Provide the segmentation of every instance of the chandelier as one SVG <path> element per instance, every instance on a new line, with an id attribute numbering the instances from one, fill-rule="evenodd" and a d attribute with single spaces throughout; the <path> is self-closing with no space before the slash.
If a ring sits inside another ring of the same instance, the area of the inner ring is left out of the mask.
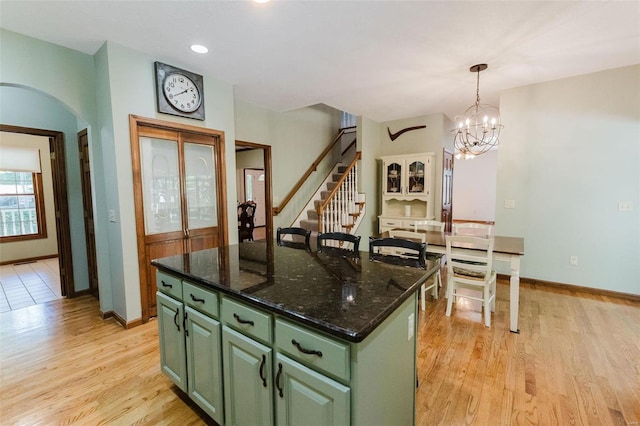
<path id="1" fill-rule="evenodd" d="M 480 104 L 479 87 L 479 79 L 480 71 L 487 69 L 488 64 L 478 64 L 470 67 L 470 72 L 477 72 L 477 83 L 476 100 L 475 104 L 469 107 L 462 116 L 456 117 L 457 127 L 450 132 L 454 134 L 454 147 L 457 153 L 455 158 L 463 158 L 468 159 L 484 153 L 498 145 L 498 137 L 502 128 L 498 108 L 492 105 L 484 104 Z"/>

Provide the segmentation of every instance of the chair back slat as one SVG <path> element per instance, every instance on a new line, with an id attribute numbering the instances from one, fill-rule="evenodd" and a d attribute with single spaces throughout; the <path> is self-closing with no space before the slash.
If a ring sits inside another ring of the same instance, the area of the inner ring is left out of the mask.
<path id="1" fill-rule="evenodd" d="M 329 247 L 333 250 L 337 250 L 352 253 L 357 253 L 359 250 L 359 245 L 361 237 L 359 236 L 342 232 L 330 232 L 326 233 L 318 234 L 317 241 L 317 251 L 322 252 L 325 248 Z"/>
<path id="2" fill-rule="evenodd" d="M 481 237 L 491 237 L 493 232 L 493 226 L 488 224 L 474 223 L 457 223 L 453 225 L 453 235 L 465 235 Z"/>
<path id="3" fill-rule="evenodd" d="M 289 227 L 283 228 L 279 227 L 277 230 L 277 245 L 282 246 L 299 249 L 303 249 L 311 251 L 310 242 L 311 231 L 297 227 Z"/>
<path id="4" fill-rule="evenodd" d="M 369 255 L 370 261 L 378 261 L 392 264 L 417 267 L 426 268 L 426 243 L 421 242 L 417 242 L 399 238 L 389 238 L 375 239 L 371 238 L 369 242 Z"/>
<path id="5" fill-rule="evenodd" d="M 422 230 L 431 231 L 435 231 L 444 232 L 445 224 L 446 223 L 434 220 L 425 220 L 423 221 L 417 221 L 413 223 L 414 231 Z"/>

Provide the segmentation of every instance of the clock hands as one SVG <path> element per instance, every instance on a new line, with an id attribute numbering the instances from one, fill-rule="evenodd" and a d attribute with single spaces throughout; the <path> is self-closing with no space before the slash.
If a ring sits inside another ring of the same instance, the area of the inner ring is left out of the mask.
<path id="1" fill-rule="evenodd" d="M 188 90 L 189 92 L 189 88 L 188 88 L 183 91 L 173 95 L 175 97 L 187 92 Z"/>

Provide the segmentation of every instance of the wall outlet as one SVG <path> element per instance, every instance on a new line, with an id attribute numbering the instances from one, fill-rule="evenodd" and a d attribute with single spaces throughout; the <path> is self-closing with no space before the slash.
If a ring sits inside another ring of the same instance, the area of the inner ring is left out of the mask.
<path id="1" fill-rule="evenodd" d="M 408 320 L 408 341 L 409 341 L 413 338 L 415 331 L 415 317 L 413 313 L 409 315 Z"/>
<path id="2" fill-rule="evenodd" d="M 619 201 L 618 206 L 618 211 L 632 211 L 633 209 L 633 202 L 629 201 Z"/>
<path id="3" fill-rule="evenodd" d="M 573 266 L 577 266 L 578 264 L 578 257 L 576 256 L 570 256 L 569 264 Z"/>
<path id="4" fill-rule="evenodd" d="M 508 199 L 504 201 L 504 208 L 507 209 L 515 209 L 515 201 L 516 200 Z"/>

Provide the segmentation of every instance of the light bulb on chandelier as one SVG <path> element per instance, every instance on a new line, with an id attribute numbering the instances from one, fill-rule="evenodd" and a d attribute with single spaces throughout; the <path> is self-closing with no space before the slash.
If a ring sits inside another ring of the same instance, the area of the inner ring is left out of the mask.
<path id="1" fill-rule="evenodd" d="M 451 131 L 454 135 L 454 147 L 457 153 L 456 157 L 468 159 L 484 153 L 497 146 L 500 132 L 502 128 L 498 108 L 492 105 L 484 104 L 480 104 L 479 87 L 479 76 L 480 72 L 488 68 L 487 64 L 480 64 L 470 67 L 470 72 L 477 72 L 477 81 L 476 102 L 466 110 L 462 116 L 456 117 L 457 127 Z"/>

